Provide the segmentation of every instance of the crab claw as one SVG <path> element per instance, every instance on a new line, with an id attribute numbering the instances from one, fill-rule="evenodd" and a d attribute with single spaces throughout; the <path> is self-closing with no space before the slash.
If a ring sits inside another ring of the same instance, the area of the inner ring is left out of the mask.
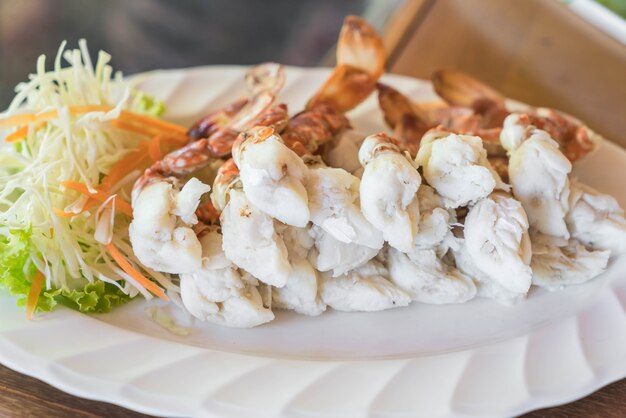
<path id="1" fill-rule="evenodd" d="M 504 106 L 504 98 L 500 93 L 474 78 L 458 70 L 444 69 L 440 69 L 433 72 L 431 79 L 436 93 L 442 98 L 449 103 L 456 106 L 473 107 L 478 103 L 488 103 L 488 102 Z"/>
<path id="2" fill-rule="evenodd" d="M 344 21 L 340 34 L 337 49 L 337 66 L 320 89 L 307 103 L 306 108 L 311 109 L 322 104 L 329 105 L 341 112 L 345 112 L 355 107 L 371 94 L 375 88 L 376 82 L 383 72 L 386 58 L 382 39 L 375 29 L 361 18 L 354 16 L 348 16 Z"/>

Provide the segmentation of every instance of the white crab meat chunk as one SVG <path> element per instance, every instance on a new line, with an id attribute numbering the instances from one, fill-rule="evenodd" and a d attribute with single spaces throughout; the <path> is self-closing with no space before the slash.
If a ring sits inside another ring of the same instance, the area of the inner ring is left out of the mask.
<path id="1" fill-rule="evenodd" d="M 266 139 L 259 141 L 250 140 L 243 143 L 238 152 L 233 152 L 233 157 L 240 171 L 240 179 L 248 199 L 259 209 L 274 218 L 286 224 L 301 227 L 306 226 L 309 220 L 309 214 L 307 192 L 303 184 L 304 178 L 307 172 L 307 168 L 302 159 L 285 145 L 280 137 L 276 135 L 272 135 Z"/>
<path id="2" fill-rule="evenodd" d="M 626 221 L 623 210 L 615 198 L 598 192 L 592 188 L 574 179 L 570 183 L 569 211 L 566 216 L 566 222 L 572 237 L 589 247 L 601 250 L 609 250 L 614 254 L 626 253 Z"/>
<path id="3" fill-rule="evenodd" d="M 533 253 L 531 266 L 533 271 L 533 285 L 544 287 L 552 290 L 561 288 L 564 286 L 584 283 L 598 276 L 606 269 L 610 255 L 610 251 L 591 251 L 575 239 L 570 239 L 564 244 L 561 239 L 539 233 L 532 233 L 532 245 Z"/>
<path id="4" fill-rule="evenodd" d="M 320 314 L 327 308 L 321 300 L 318 291 L 318 272 L 311 264 L 307 257 L 310 250 L 314 244 L 314 240 L 306 228 L 298 228 L 282 224 L 277 226 L 277 230 L 283 238 L 288 251 L 291 272 L 285 286 L 281 288 L 272 287 L 272 307 L 283 309 L 293 310 L 299 313 L 311 316 L 315 316 Z"/>
<path id="5" fill-rule="evenodd" d="M 133 196 L 133 220 L 129 227 L 129 234 L 134 253 L 144 265 L 157 271 L 175 274 L 190 273 L 200 268 L 201 264 L 202 248 L 191 226 L 197 222 L 195 211 L 203 194 L 210 191 L 210 187 L 192 177 L 179 192 L 171 182 L 165 181 L 156 181 L 146 186 Z"/>
<path id="6" fill-rule="evenodd" d="M 326 148 L 323 159 L 330 167 L 343 169 L 350 173 L 354 174 L 362 168 L 358 158 L 359 147 L 358 143 L 366 136 L 352 131 L 348 131 L 343 133 L 334 146 Z"/>
<path id="7" fill-rule="evenodd" d="M 360 203 L 362 212 L 366 219 L 383 234 L 383 238 L 393 247 L 403 252 L 407 252 L 412 249 L 419 222 L 419 203 L 417 197 L 417 192 L 421 182 L 421 178 L 414 165 L 402 154 L 396 149 L 389 149 L 390 144 L 378 144 L 376 134 L 365 139 L 361 147 L 359 156 L 364 169 L 360 185 Z M 378 147 L 378 152 L 369 148 Z"/>
<path id="8" fill-rule="evenodd" d="M 435 304 L 462 303 L 474 298 L 477 292 L 476 287 L 471 278 L 461 273 L 458 269 L 443 262 L 434 249 L 416 249 L 407 254 L 401 252 L 393 248 L 389 248 L 387 252 L 387 263 L 391 281 L 410 295 L 413 300 L 424 303 Z"/>
<path id="9" fill-rule="evenodd" d="M 326 167 L 309 168 L 306 180 L 306 187 L 308 192 L 311 221 L 336 239 L 347 244 L 355 244 L 378 250 L 383 246 L 384 241 L 382 233 L 373 226 L 362 214 L 359 203 L 359 179 L 344 170 Z"/>
<path id="10" fill-rule="evenodd" d="M 475 263 L 469 254 L 465 240 L 461 240 L 459 246 L 455 247 L 452 251 L 457 268 L 462 272 L 474 280 L 477 288 L 477 296 L 496 300 L 504 304 L 509 305 L 515 304 L 524 299 L 528 293 L 524 292 L 518 292 L 512 291 L 502 285 L 484 273 Z"/>
<path id="11" fill-rule="evenodd" d="M 463 251 L 467 256 L 468 260 L 464 260 L 463 265 L 472 264 L 475 268 L 470 267 L 470 271 L 464 271 L 467 275 L 472 275 L 473 270 L 479 270 L 485 277 L 513 294 L 525 295 L 531 286 L 532 276 L 530 265 L 532 253 L 528 230 L 529 226 L 524 210 L 519 202 L 503 193 L 497 192 L 479 202 L 471 208 L 465 219 Z"/>
<path id="12" fill-rule="evenodd" d="M 422 185 L 419 189 L 417 195 L 419 204 L 420 216 L 418 230 L 414 242 L 414 248 L 419 249 L 435 249 L 441 253 L 445 253 L 449 247 L 454 245 L 455 239 L 451 231 L 451 223 L 456 220 L 454 210 L 444 210 L 442 198 L 437 194 L 433 188 L 427 185 Z"/>
<path id="13" fill-rule="evenodd" d="M 272 287 L 272 307 L 280 309 L 294 310 L 294 311 L 304 315 L 315 316 L 319 315 L 325 311 L 326 306 L 322 301 L 318 292 L 318 273 L 313 267 L 309 261 L 305 259 L 300 259 L 292 263 L 292 271 L 285 286 L 281 288 Z"/>
<path id="14" fill-rule="evenodd" d="M 244 191 L 235 189 L 230 191 L 230 199 L 223 211 L 221 217 L 221 224 L 223 236 L 223 248 L 227 257 L 236 265 L 245 270 L 264 283 L 279 287 L 284 286 L 291 272 L 287 249 L 282 239 L 276 231 L 275 222 L 269 215 L 260 210 L 249 201 Z"/>
<path id="15" fill-rule="evenodd" d="M 421 142 L 420 148 L 416 157 L 416 162 L 423 167 L 423 174 L 429 184 L 435 188 L 438 194 L 443 197 L 444 205 L 448 208 L 455 208 L 472 204 L 487 196 L 495 189 L 508 190 L 508 186 L 503 182 L 487 160 L 487 154 L 482 145 L 482 140 L 477 136 L 460 135 L 434 131 L 426 134 Z"/>
<path id="16" fill-rule="evenodd" d="M 346 243 L 338 240 L 324 230 L 319 227 L 314 225 L 310 230 L 311 235 L 315 241 L 315 245 L 310 251 L 309 258 L 313 266 L 320 272 L 331 272 L 332 276 L 335 277 L 342 275 L 349 271 L 359 267 L 363 265 L 376 256 L 380 250 L 356 244 Z"/>
<path id="17" fill-rule="evenodd" d="M 338 277 L 332 277 L 328 274 L 322 274 L 322 281 L 320 290 L 322 299 L 324 303 L 336 310 L 349 312 L 360 311 L 378 311 L 398 307 L 407 306 L 411 300 L 409 295 L 388 280 L 388 272 L 382 263 L 376 260 L 372 260 L 363 266 Z"/>
<path id="18" fill-rule="evenodd" d="M 264 307 L 259 293 L 256 287 L 258 283 L 250 276 L 241 273 L 226 257 L 222 250 L 221 235 L 214 230 L 200 238 L 203 251 L 202 256 L 203 260 L 202 267 L 192 273 L 180 274 L 180 280 L 181 296 L 184 306 L 192 315 L 200 320 L 231 327 L 244 328 L 253 327 L 270 321 L 275 318 L 270 309 Z"/>
<path id="19" fill-rule="evenodd" d="M 514 197 L 521 202 L 527 214 L 530 226 L 542 233 L 565 239 L 569 239 L 569 234 L 565 220 L 569 207 L 569 200 L 570 189 L 568 176 L 572 168 L 570 161 L 562 154 L 557 143 L 544 131 L 530 127 L 525 130 L 527 137 L 523 140 L 516 140 L 508 138 L 519 135 L 518 128 L 515 124 L 508 124 L 509 118 L 516 115 L 510 115 L 506 120 L 500 139 L 510 148 L 509 171 L 509 176 Z"/>

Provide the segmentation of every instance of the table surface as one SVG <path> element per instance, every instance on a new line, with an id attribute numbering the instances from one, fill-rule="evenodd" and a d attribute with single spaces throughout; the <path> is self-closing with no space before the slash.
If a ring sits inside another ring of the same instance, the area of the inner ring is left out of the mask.
<path id="1" fill-rule="evenodd" d="M 397 27 L 402 27 L 402 33 L 392 32 L 392 50 L 389 69 L 393 72 L 427 78 L 434 68 L 452 67 L 464 70 L 488 82 L 509 96 L 534 104 L 547 105 L 563 109 L 588 121 L 594 128 L 622 145 L 626 145 L 626 84 L 626 52 L 623 45 L 617 43 L 568 12 L 556 1 L 528 0 L 514 3 L 495 0 L 477 0 L 470 2 L 459 0 L 409 0 L 407 8 L 400 15 Z M 44 416 L 49 417 L 141 417 L 145 416 L 107 403 L 91 401 L 71 396 L 35 379 L 0 366 L 0 417 Z M 532 412 L 524 417 L 626 417 L 626 379 L 608 386 L 581 400 L 561 406 Z"/>

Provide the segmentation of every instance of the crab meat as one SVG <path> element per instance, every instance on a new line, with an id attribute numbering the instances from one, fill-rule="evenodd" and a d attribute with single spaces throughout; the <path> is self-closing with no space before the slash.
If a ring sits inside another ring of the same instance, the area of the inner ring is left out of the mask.
<path id="1" fill-rule="evenodd" d="M 230 193 L 230 198 L 221 215 L 221 224 L 223 236 L 223 247 L 226 255 L 234 264 L 250 273 L 264 283 L 278 287 L 285 286 L 291 272 L 287 249 L 283 240 L 276 231 L 274 220 L 268 215 L 254 206 L 247 198 L 246 194 L 242 190 L 232 189 Z"/>
<path id="2" fill-rule="evenodd" d="M 200 238 L 202 246 L 202 267 L 192 273 L 180 274 L 181 298 L 186 309 L 195 317 L 201 320 L 221 325 L 240 328 L 250 328 L 271 321 L 274 317 L 273 313 L 267 308 L 263 306 L 261 297 L 256 287 L 257 282 L 249 275 L 243 274 L 227 259 L 221 247 L 222 242 L 221 235 L 215 231 L 211 231 Z"/>
<path id="3" fill-rule="evenodd" d="M 388 280 L 388 272 L 382 263 L 374 259 L 363 266 L 338 277 L 331 277 L 326 272 L 323 276 L 320 290 L 322 299 L 326 304 L 336 310 L 349 312 L 360 311 L 377 311 L 409 305 L 411 297 Z"/>
<path id="4" fill-rule="evenodd" d="M 281 225 L 276 228 L 284 241 L 288 251 L 291 272 L 285 286 L 281 288 L 272 287 L 272 306 L 281 309 L 293 310 L 304 315 L 315 316 L 321 314 L 327 308 L 318 295 L 318 273 L 307 258 L 309 252 L 315 243 L 306 228 L 297 228 L 285 225 Z"/>
<path id="5" fill-rule="evenodd" d="M 332 271 L 332 276 L 337 277 L 363 265 L 373 258 L 378 254 L 379 249 L 368 247 L 361 245 L 339 241 L 330 234 L 321 228 L 315 225 L 311 228 L 310 232 L 315 241 L 315 247 L 311 250 L 309 258 L 313 266 L 319 271 L 324 272 L 328 272 Z"/>
<path id="6" fill-rule="evenodd" d="M 515 295 L 525 295 L 529 290 L 532 279 L 530 264 L 532 253 L 530 239 L 528 231 L 528 220 L 520 202 L 503 193 L 497 192 L 479 202 L 471 208 L 465 220 L 464 229 L 464 241 L 462 246 L 460 267 L 466 274 L 473 276 L 478 271 L 478 282 L 490 281 L 505 291 L 501 295 L 497 295 L 497 288 L 492 287 L 493 295 L 507 299 L 515 299 Z"/>
<path id="7" fill-rule="evenodd" d="M 133 220 L 129 227 L 129 234 L 135 255 L 146 266 L 158 271 L 176 274 L 193 272 L 201 268 L 202 247 L 191 227 L 198 221 L 194 214 L 198 205 L 201 195 L 210 191 L 210 187 L 204 184 L 197 179 L 191 178 L 180 191 L 169 181 L 155 181 L 145 187 L 134 195 L 133 208 Z"/>
<path id="8" fill-rule="evenodd" d="M 309 198 L 309 208 L 311 221 L 337 240 L 347 244 L 355 244 L 373 249 L 377 252 L 383 245 L 384 241 L 382 233 L 375 228 L 362 214 L 359 203 L 359 179 L 341 169 L 319 166 L 310 168 L 306 178 L 306 187 Z"/>
<path id="9" fill-rule="evenodd" d="M 504 127 L 501 134 L 501 141 L 510 153 L 509 166 L 509 176 L 515 198 L 521 202 L 528 217 L 530 226 L 542 233 L 569 240 L 569 234 L 565 220 L 569 207 L 569 200 L 570 189 L 568 176 L 572 168 L 570 161 L 562 154 L 557 143 L 546 132 L 530 126 L 523 129 L 517 124 L 518 115 L 512 114 L 505 119 Z"/>
<path id="10" fill-rule="evenodd" d="M 391 281 L 410 295 L 413 300 L 424 303 L 435 304 L 463 303 L 474 298 L 477 292 L 476 287 L 471 278 L 462 273 L 457 269 L 443 262 L 434 249 L 417 249 L 405 254 L 393 248 L 389 248 L 386 253 L 390 277 Z"/>
<path id="11" fill-rule="evenodd" d="M 272 217 L 286 224 L 301 227 L 306 226 L 309 221 L 309 213 L 307 193 L 303 183 L 307 168 L 301 158 L 284 144 L 281 138 L 268 128 L 256 128 L 262 131 L 249 134 L 249 139 L 243 141 L 233 147 L 233 158 L 239 169 L 240 179 L 247 197 L 257 208 Z"/>
<path id="12" fill-rule="evenodd" d="M 620 254 L 626 252 L 626 220 L 624 216 L 624 211 L 614 197 L 597 192 L 592 188 L 574 179 L 570 183 L 569 210 L 565 219 L 572 237 L 589 247 L 601 250 L 610 250 L 612 254 Z"/>
<path id="13" fill-rule="evenodd" d="M 504 183 L 487 159 L 487 154 L 482 145 L 482 140 L 475 136 L 451 134 L 446 132 L 436 131 L 430 131 L 422 138 L 421 145 L 416 157 L 416 162 L 423 167 L 423 174 L 427 181 L 443 197 L 445 206 L 449 208 L 456 208 L 472 204 L 487 196 L 495 189 L 508 190 L 509 186 Z"/>
<path id="14" fill-rule="evenodd" d="M 454 210 L 447 210 L 443 208 L 443 199 L 437 194 L 433 188 L 427 185 L 422 185 L 419 189 L 417 193 L 420 215 L 418 230 L 414 242 L 414 248 L 419 249 L 436 249 L 440 254 L 444 254 L 450 246 L 454 246 L 456 241 L 451 231 L 451 223 L 456 221 Z"/>
<path id="15" fill-rule="evenodd" d="M 384 239 L 393 247 L 403 252 L 407 252 L 412 249 L 417 230 L 419 219 L 419 205 L 417 197 L 417 192 L 421 182 L 421 178 L 416 168 L 412 163 L 389 139 L 379 134 L 370 136 L 364 140 L 359 152 L 359 159 L 364 168 L 360 186 L 360 202 L 363 214 L 370 223 L 382 232 Z"/>
<path id="16" fill-rule="evenodd" d="M 548 288 L 552 290 L 560 288 L 566 285 L 572 285 L 584 283 L 596 277 L 606 269 L 610 255 L 610 251 L 590 251 L 583 245 L 575 239 L 570 239 L 564 246 L 560 239 L 547 235 L 536 233 L 532 236 L 533 253 L 531 266 L 533 271 L 533 277 L 532 281 L 534 285 Z"/>

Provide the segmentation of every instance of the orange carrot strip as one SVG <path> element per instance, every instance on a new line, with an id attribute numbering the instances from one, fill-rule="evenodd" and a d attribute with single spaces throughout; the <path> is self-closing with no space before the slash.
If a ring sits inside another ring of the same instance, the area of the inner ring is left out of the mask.
<path id="1" fill-rule="evenodd" d="M 28 126 L 24 126 L 20 128 L 19 128 L 14 132 L 5 137 L 5 142 L 14 142 L 22 139 L 26 137 L 28 133 Z M 39 128 L 44 126 L 48 123 L 44 121 L 40 123 L 35 126 L 35 129 L 39 129 Z"/>
<path id="2" fill-rule="evenodd" d="M 10 134 L 5 137 L 5 142 L 14 142 L 19 140 L 23 138 L 27 135 L 28 131 L 28 126 L 23 126 L 14 132 Z"/>
<path id="3" fill-rule="evenodd" d="M 162 159 L 161 144 L 161 136 L 157 135 L 157 136 L 153 137 L 149 144 L 148 151 L 149 155 L 153 162 L 154 162 L 158 161 Z"/>
<path id="4" fill-rule="evenodd" d="M 135 133 L 146 136 L 153 136 L 155 133 L 149 130 L 142 126 L 136 125 L 123 120 L 118 119 L 110 122 L 110 124 L 120 129 L 126 130 Z"/>
<path id="5" fill-rule="evenodd" d="M 111 121 L 111 124 L 116 127 L 125 130 L 139 134 L 152 137 L 156 135 L 168 136 L 176 139 L 178 143 L 186 143 L 188 139 L 187 136 L 177 132 L 170 131 L 166 131 L 160 128 L 148 125 L 143 125 L 139 124 L 134 120 L 128 120 L 124 118 L 121 118 Z"/>
<path id="6" fill-rule="evenodd" d="M 61 183 L 64 187 L 73 190 L 89 196 L 96 200 L 103 202 L 110 198 L 111 195 L 104 191 L 98 190 L 94 193 L 91 192 L 85 184 L 77 181 L 68 180 Z M 125 214 L 132 217 L 132 207 L 128 202 L 116 197 L 114 198 L 116 209 Z"/>
<path id="7" fill-rule="evenodd" d="M 141 149 L 129 153 L 112 167 L 107 176 L 103 179 L 99 188 L 104 191 L 108 190 L 132 171 L 141 167 L 148 163 L 148 159 L 146 153 Z"/>
<path id="8" fill-rule="evenodd" d="M 120 115 L 124 118 L 156 128 L 162 131 L 168 131 L 186 136 L 187 129 L 183 126 L 168 122 L 149 116 L 137 114 L 123 109 Z M 55 109 L 41 114 L 27 113 L 21 114 L 6 118 L 0 120 L 0 129 L 6 128 L 14 126 L 27 124 L 33 122 L 50 120 L 58 117 L 58 113 Z M 74 115 L 96 111 L 107 112 L 114 108 L 106 105 L 84 105 L 82 106 L 69 106 L 69 112 Z"/>
<path id="9" fill-rule="evenodd" d="M 145 124 L 160 128 L 163 130 L 173 131 L 186 136 L 187 130 L 185 127 L 169 122 L 149 116 L 137 114 L 126 110 L 122 110 L 122 116 L 136 121 Z"/>
<path id="10" fill-rule="evenodd" d="M 26 301 L 26 316 L 29 321 L 32 317 L 36 309 L 40 293 L 42 289 L 43 285 L 45 281 L 45 276 L 41 271 L 37 271 L 33 279 Z"/>
<path id="11" fill-rule="evenodd" d="M 106 246 L 109 253 L 119 266 L 130 276 L 145 288 L 163 300 L 168 301 L 169 299 L 161 288 L 156 284 L 145 277 L 131 265 L 129 261 L 125 258 L 113 244 L 109 242 Z"/>

